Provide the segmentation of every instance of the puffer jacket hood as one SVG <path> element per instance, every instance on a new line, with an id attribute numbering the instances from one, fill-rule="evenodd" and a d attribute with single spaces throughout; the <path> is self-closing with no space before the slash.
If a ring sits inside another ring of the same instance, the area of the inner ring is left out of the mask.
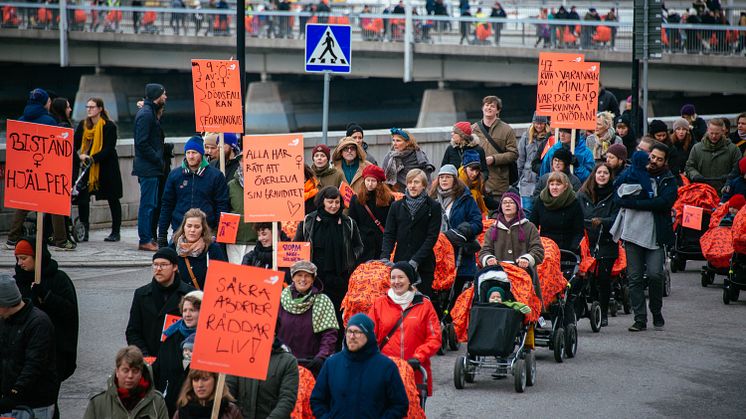
<path id="1" fill-rule="evenodd" d="M 34 103 L 30 103 L 25 106 L 23 114 L 20 120 L 27 122 L 43 124 L 50 125 L 57 125 L 56 121 L 42 105 Z"/>

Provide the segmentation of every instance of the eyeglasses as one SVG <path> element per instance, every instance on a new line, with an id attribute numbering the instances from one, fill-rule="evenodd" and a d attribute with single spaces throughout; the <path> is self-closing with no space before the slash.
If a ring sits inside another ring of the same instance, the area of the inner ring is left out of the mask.
<path id="1" fill-rule="evenodd" d="M 169 263 L 161 264 L 157 263 L 153 263 L 151 267 L 155 270 L 161 270 L 171 266 L 173 265 Z"/>
<path id="2" fill-rule="evenodd" d="M 352 152 L 356 151 L 357 147 L 353 146 L 348 146 L 344 148 L 343 147 L 342 151 L 347 152 Z"/>
<path id="3" fill-rule="evenodd" d="M 345 332 L 346 336 L 354 337 L 358 337 L 364 335 L 364 332 L 360 330 L 355 330 L 347 329 Z"/>

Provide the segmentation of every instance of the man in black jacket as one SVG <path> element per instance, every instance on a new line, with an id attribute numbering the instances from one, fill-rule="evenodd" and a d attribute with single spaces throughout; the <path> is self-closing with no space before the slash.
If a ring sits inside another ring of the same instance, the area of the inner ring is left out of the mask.
<path id="1" fill-rule="evenodd" d="M 128 345 L 135 345 L 142 351 L 144 356 L 157 356 L 160 345 L 164 322 L 167 314 L 180 316 L 179 305 L 182 297 L 195 289 L 179 279 L 178 272 L 176 251 L 170 248 L 161 248 L 153 255 L 153 279 L 150 284 L 140 287 L 135 291 L 130 312 L 130 316 L 126 331 L 126 337 Z"/>
<path id="2" fill-rule="evenodd" d="M 56 371 L 54 335 L 54 328 L 50 319 L 45 313 L 32 305 L 30 299 L 23 300 L 14 279 L 3 273 L 0 277 L 0 357 L 2 361 L 0 373 L 0 414 L 9 413 L 17 406 L 27 406 L 33 409 L 36 418 L 51 419 L 54 415 L 54 407 L 59 391 L 59 383 Z"/>
<path id="3" fill-rule="evenodd" d="M 165 88 L 159 84 L 146 84 L 146 97 L 142 107 L 135 116 L 134 137 L 135 156 L 133 164 L 132 176 L 137 176 L 140 187 L 140 201 L 138 213 L 138 220 L 139 250 L 156 251 L 158 247 L 152 235 L 153 214 L 158 202 L 158 189 L 159 177 L 163 175 L 163 142 L 161 136 L 160 123 L 156 113 L 165 103 L 167 98 Z"/>

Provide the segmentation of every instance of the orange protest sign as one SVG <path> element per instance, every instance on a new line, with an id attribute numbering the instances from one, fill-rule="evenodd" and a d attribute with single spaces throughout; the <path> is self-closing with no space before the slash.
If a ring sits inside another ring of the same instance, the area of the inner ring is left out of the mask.
<path id="1" fill-rule="evenodd" d="M 211 60 L 193 59 L 192 64 L 192 81 L 193 85 L 196 131 L 201 132 L 221 132 L 244 133 L 242 106 L 242 96 L 240 80 L 240 71 L 238 61 L 226 60 Z"/>
<path id="2" fill-rule="evenodd" d="M 684 205 L 683 209 L 682 226 L 688 228 L 696 230 L 701 230 L 702 228 L 703 208 L 689 205 Z"/>
<path id="3" fill-rule="evenodd" d="M 236 242 L 236 238 L 240 219 L 240 214 L 237 214 L 221 212 L 218 228 L 216 242 L 223 243 L 232 244 Z"/>
<path id="4" fill-rule="evenodd" d="M 340 185 L 339 190 L 345 207 L 349 208 L 349 205 L 352 198 L 355 194 L 354 190 L 353 190 L 347 182 L 343 181 Z"/>
<path id="5" fill-rule="evenodd" d="M 278 242 L 278 248 L 277 261 L 278 267 L 290 267 L 296 262 L 301 260 L 310 261 L 311 259 L 311 251 L 310 242 Z"/>
<path id="6" fill-rule="evenodd" d="M 244 153 L 243 160 L 244 180 L 244 221 L 249 222 L 302 221 L 304 216 L 304 175 L 303 136 L 299 134 L 284 134 L 282 135 L 253 135 L 244 137 Z"/>
<path id="7" fill-rule="evenodd" d="M 72 166 L 73 141 L 74 133 L 73 129 L 11 120 L 7 120 L 7 146 L 6 150 L 4 207 L 69 216 L 71 212 Z"/>
<path id="8" fill-rule="evenodd" d="M 260 268 L 231 264 L 219 261 L 211 261 L 207 275 L 191 364 L 191 368 L 262 380 L 266 379 L 270 355 L 275 334 L 275 328 L 283 282 L 284 273 Z"/>
<path id="9" fill-rule="evenodd" d="M 596 62 L 555 62 L 552 67 L 554 83 L 551 87 L 549 103 L 551 104 L 551 124 L 553 128 L 572 128 L 593 130 L 596 126 L 596 118 L 598 103 L 598 94 L 600 71 L 600 64 Z"/>
<path id="10" fill-rule="evenodd" d="M 181 317 L 176 315 L 166 314 L 165 318 L 164 319 L 164 324 L 162 330 L 161 342 L 165 342 L 166 338 L 165 332 L 168 328 L 181 319 Z"/>
<path id="11" fill-rule="evenodd" d="M 540 52 L 539 59 L 537 85 L 537 92 L 536 115 L 552 116 L 552 93 L 556 79 L 553 69 L 556 62 L 584 62 L 584 54 L 578 53 L 564 53 Z"/>

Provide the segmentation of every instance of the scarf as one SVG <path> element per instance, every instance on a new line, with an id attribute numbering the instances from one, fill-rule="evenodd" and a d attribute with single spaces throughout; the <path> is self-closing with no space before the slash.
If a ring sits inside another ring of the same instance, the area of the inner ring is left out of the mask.
<path id="1" fill-rule="evenodd" d="M 614 192 L 614 188 L 610 182 L 603 186 L 597 185 L 594 187 L 595 200 L 594 204 L 596 204 L 602 200 L 605 199 Z"/>
<path id="2" fill-rule="evenodd" d="M 185 338 L 194 333 L 196 333 L 196 327 L 191 328 L 187 327 L 182 318 L 175 323 L 168 327 L 164 333 L 166 337 L 170 337 L 179 332 Z"/>
<path id="3" fill-rule="evenodd" d="M 348 165 L 346 161 L 342 158 L 341 165 L 347 183 L 351 185 L 353 182 L 354 177 L 358 170 L 360 165 L 360 160 L 356 158 L 352 164 Z"/>
<path id="4" fill-rule="evenodd" d="M 312 167 L 314 173 L 317 178 L 325 177 L 334 173 L 335 169 L 331 164 L 327 164 L 327 166 L 323 168 L 320 169 L 314 165 Z"/>
<path id="5" fill-rule="evenodd" d="M 117 384 L 117 394 L 123 405 L 128 412 L 130 411 L 142 400 L 149 389 L 151 384 L 143 374 L 137 386 L 131 390 L 129 390 L 122 388 Z"/>
<path id="6" fill-rule="evenodd" d="M 200 239 L 193 243 L 187 243 L 184 235 L 179 237 L 178 242 L 176 247 L 177 253 L 180 257 L 198 257 L 202 255 L 205 250 L 206 246 L 204 240 Z"/>
<path id="7" fill-rule="evenodd" d="M 80 154 L 86 154 L 90 156 L 95 156 L 102 150 L 103 144 L 103 128 L 106 123 L 105 119 L 100 117 L 97 123 L 92 128 L 88 129 L 85 123 L 83 125 L 84 129 L 81 143 Z M 89 192 L 98 191 L 100 186 L 100 162 L 93 162 L 89 172 Z"/>
<path id="8" fill-rule="evenodd" d="M 331 329 L 339 329 L 333 304 L 329 298 L 316 298 L 319 296 L 311 290 L 305 295 L 301 295 L 297 298 L 294 298 L 292 292 L 296 291 L 294 285 L 292 285 L 282 290 L 280 301 L 282 308 L 290 314 L 299 315 L 304 313 L 309 309 L 313 310 L 311 315 L 313 331 L 315 334 Z"/>
<path id="9" fill-rule="evenodd" d="M 412 153 L 416 151 L 413 149 L 406 149 L 408 150 L 400 151 L 392 150 L 390 153 L 390 157 L 389 164 L 384 168 L 385 172 L 386 179 L 385 183 L 392 185 L 396 185 L 398 173 L 405 169 L 404 158 L 408 157 Z"/>
<path id="10" fill-rule="evenodd" d="M 412 197 L 407 189 L 405 192 L 405 205 L 409 212 L 411 218 L 413 218 L 417 212 L 424 204 L 426 202 L 427 196 L 423 190 L 417 197 Z"/>
<path id="11" fill-rule="evenodd" d="M 388 297 L 395 303 L 399 305 L 404 311 L 411 304 L 415 295 L 414 291 L 410 289 L 400 296 L 395 293 L 393 289 L 389 289 L 387 293 Z"/>
<path id="12" fill-rule="evenodd" d="M 596 155 L 601 156 L 605 155 L 605 154 L 615 138 L 615 130 L 610 126 L 602 136 L 596 135 L 596 142 L 595 146 L 596 150 L 594 150 Z"/>
<path id="13" fill-rule="evenodd" d="M 540 194 L 540 198 L 546 208 L 550 210 L 554 210 L 564 208 L 572 204 L 575 200 L 575 194 L 572 187 L 568 186 L 562 194 L 556 198 L 551 196 L 549 192 L 549 188 L 547 187 L 542 190 Z"/>
<path id="14" fill-rule="evenodd" d="M 311 178 L 306 180 L 304 184 L 304 202 L 314 198 L 318 192 L 318 182 L 315 178 Z"/>
<path id="15" fill-rule="evenodd" d="M 314 262 L 318 267 L 321 272 L 330 272 L 339 275 L 343 274 L 344 268 L 343 264 L 345 252 L 343 245 L 343 230 L 341 222 L 341 209 L 335 214 L 330 214 L 322 207 L 317 210 L 316 224 L 314 222 L 313 241 L 313 248 Z"/>
<path id="16" fill-rule="evenodd" d="M 446 213 L 449 206 L 453 204 L 454 200 L 455 191 L 453 189 L 447 190 L 443 190 L 439 185 L 437 190 L 438 194 L 438 200 L 442 207 L 444 213 Z"/>

